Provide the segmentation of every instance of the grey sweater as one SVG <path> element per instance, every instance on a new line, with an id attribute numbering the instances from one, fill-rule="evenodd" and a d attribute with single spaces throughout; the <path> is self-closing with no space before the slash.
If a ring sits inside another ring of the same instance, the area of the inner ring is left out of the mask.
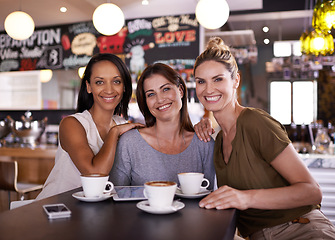
<path id="1" fill-rule="evenodd" d="M 200 141 L 195 133 L 189 146 L 183 152 L 173 155 L 161 153 L 150 146 L 142 137 L 137 129 L 134 129 L 127 132 L 122 135 L 119 140 L 114 164 L 110 174 L 110 179 L 115 186 L 130 185 L 143 185 L 146 181 L 163 180 L 174 181 L 179 185 L 177 174 L 183 172 L 202 172 L 210 182 L 210 187 L 207 189 L 213 189 L 215 174 L 213 161 L 214 139 L 207 143 Z"/>

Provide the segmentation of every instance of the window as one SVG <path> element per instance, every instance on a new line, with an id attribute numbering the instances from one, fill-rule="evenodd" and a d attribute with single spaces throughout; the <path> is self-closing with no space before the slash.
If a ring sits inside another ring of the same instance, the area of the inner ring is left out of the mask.
<path id="1" fill-rule="evenodd" d="M 293 122 L 296 124 L 308 124 L 316 120 L 317 106 L 317 84 L 315 80 L 305 81 L 298 80 L 296 81 L 289 81 L 281 80 L 279 81 L 270 81 L 270 114 L 276 119 L 283 124 L 290 124 Z"/>

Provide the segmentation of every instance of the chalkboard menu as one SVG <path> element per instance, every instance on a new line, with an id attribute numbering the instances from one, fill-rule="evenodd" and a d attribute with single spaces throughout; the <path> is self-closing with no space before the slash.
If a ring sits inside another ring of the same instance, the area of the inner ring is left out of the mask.
<path id="1" fill-rule="evenodd" d="M 152 18 L 131 19 L 126 20 L 124 28 L 118 33 L 112 36 L 105 36 L 96 31 L 91 21 L 65 25 L 36 28 L 33 34 L 29 39 L 20 41 L 12 39 L 4 32 L 0 33 L 0 72 L 33 70 L 46 69 L 63 69 L 76 68 L 86 65 L 93 54 L 100 52 L 102 53 L 106 52 L 116 54 L 125 61 L 131 72 L 137 74 L 143 70 L 146 65 L 159 61 L 167 63 L 171 65 L 193 65 L 195 59 L 199 53 L 199 25 L 194 14 L 184 14 L 186 15 L 168 16 L 164 16 Z"/>

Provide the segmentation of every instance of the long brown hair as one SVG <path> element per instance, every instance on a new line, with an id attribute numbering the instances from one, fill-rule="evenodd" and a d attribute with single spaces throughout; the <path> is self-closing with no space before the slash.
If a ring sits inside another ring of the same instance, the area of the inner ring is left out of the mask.
<path id="1" fill-rule="evenodd" d="M 137 85 L 136 93 L 137 101 L 139 108 L 145 118 L 146 126 L 149 127 L 153 126 L 156 122 L 156 118 L 150 112 L 146 102 L 146 97 L 144 91 L 144 81 L 148 78 L 154 74 L 160 75 L 167 79 L 170 82 L 179 88 L 180 86 L 183 92 L 181 113 L 180 116 L 180 121 L 181 125 L 180 132 L 184 129 L 187 131 L 194 132 L 194 129 L 188 113 L 187 106 L 187 90 L 186 85 L 184 81 L 179 74 L 179 73 L 167 65 L 160 63 L 156 63 L 149 66 L 144 70 L 139 79 Z"/>

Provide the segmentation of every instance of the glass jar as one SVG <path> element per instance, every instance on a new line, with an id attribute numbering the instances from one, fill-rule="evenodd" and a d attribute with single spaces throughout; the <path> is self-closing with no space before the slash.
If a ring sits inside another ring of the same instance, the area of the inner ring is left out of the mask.
<path id="1" fill-rule="evenodd" d="M 315 144 L 316 150 L 314 150 L 318 153 L 322 153 L 323 154 L 328 153 L 328 150 L 331 140 L 328 134 L 328 129 L 324 128 L 318 128 L 317 133 L 315 140 Z"/>

